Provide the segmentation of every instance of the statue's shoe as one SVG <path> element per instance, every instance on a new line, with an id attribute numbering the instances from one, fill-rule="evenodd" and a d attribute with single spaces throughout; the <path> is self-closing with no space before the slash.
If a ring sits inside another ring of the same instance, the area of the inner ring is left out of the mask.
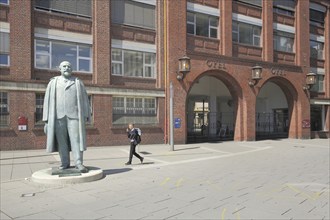
<path id="1" fill-rule="evenodd" d="M 80 164 L 78 165 L 76 165 L 76 169 L 77 169 L 82 173 L 87 173 L 89 171 L 84 165 Z"/>
<path id="2" fill-rule="evenodd" d="M 57 169 L 62 170 L 70 168 L 70 165 L 62 165 Z"/>

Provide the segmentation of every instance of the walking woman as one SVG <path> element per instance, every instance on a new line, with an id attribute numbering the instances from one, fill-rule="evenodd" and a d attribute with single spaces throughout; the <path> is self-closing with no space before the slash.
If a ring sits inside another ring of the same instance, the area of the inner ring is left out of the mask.
<path id="1" fill-rule="evenodd" d="M 129 159 L 127 163 L 124 164 L 127 165 L 131 165 L 132 161 L 133 155 L 140 159 L 141 163 L 143 163 L 144 158 L 142 157 L 137 153 L 136 152 L 136 147 L 138 143 L 137 140 L 138 131 L 134 128 L 134 124 L 132 123 L 131 122 L 128 126 L 128 128 L 126 130 L 128 137 L 130 141 L 130 150 Z"/>

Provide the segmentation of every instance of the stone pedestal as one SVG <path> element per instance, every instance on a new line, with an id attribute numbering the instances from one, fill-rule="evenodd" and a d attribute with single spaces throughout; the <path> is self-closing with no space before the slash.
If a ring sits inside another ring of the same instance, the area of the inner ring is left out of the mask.
<path id="1" fill-rule="evenodd" d="M 99 168 L 95 167 L 86 167 L 90 170 L 89 171 L 88 173 L 82 173 L 78 170 L 74 168 L 64 169 L 66 170 L 60 170 L 57 168 L 50 168 L 37 171 L 32 174 L 32 176 L 31 180 L 34 182 L 44 184 L 71 184 L 89 182 L 98 180 L 104 177 L 103 170 Z"/>

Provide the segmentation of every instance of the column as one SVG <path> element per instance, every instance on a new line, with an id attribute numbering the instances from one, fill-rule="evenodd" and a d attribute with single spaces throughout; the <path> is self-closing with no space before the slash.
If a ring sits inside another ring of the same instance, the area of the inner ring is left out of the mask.
<path id="1" fill-rule="evenodd" d="M 220 23 L 219 21 L 221 33 L 220 34 L 220 41 L 221 49 L 220 53 L 223 55 L 231 57 L 232 55 L 232 5 L 232 1 L 225 0 L 221 0 L 219 4 L 220 10 Z"/>
<path id="2" fill-rule="evenodd" d="M 325 23 L 324 22 L 325 32 L 324 52 L 325 58 L 325 80 L 324 84 L 325 88 L 325 95 L 329 100 L 330 96 L 330 8 L 329 6 L 326 12 Z M 328 119 L 330 117 L 329 115 Z M 328 123 L 330 123 L 329 120 Z"/>
<path id="3" fill-rule="evenodd" d="M 10 1 L 10 11 L 9 15 L 10 27 L 10 74 L 17 80 L 30 80 L 34 65 L 33 60 L 34 49 L 33 44 L 34 37 L 33 16 L 33 12 L 34 10 L 32 1 Z"/>
<path id="4" fill-rule="evenodd" d="M 262 9 L 262 18 L 263 24 L 262 28 L 263 44 L 262 50 L 263 55 L 263 59 L 264 61 L 273 62 L 273 13 L 273 2 L 272 0 L 269 0 L 265 1 L 261 1 L 263 2 Z"/>
<path id="5" fill-rule="evenodd" d="M 310 47 L 310 39 L 309 32 L 310 34 L 309 21 L 309 1 L 297 1 L 296 12 L 295 11 L 296 19 L 296 30 L 295 37 L 296 43 L 295 41 L 296 49 L 295 53 L 296 57 L 296 65 L 301 66 L 307 70 L 305 71 L 309 71 L 310 63 L 310 51 L 309 53 Z"/>
<path id="6" fill-rule="evenodd" d="M 211 95 L 210 98 L 209 107 L 210 113 L 209 120 L 211 120 L 207 123 L 209 123 L 209 131 L 211 136 L 215 136 L 216 135 L 217 125 L 217 97 L 215 95 Z M 211 92 L 214 94 L 215 94 L 215 92 Z"/>
<path id="7" fill-rule="evenodd" d="M 187 4 L 186 0 L 175 1 L 171 0 L 164 1 L 166 9 L 167 22 L 167 67 L 166 65 L 167 73 L 167 86 L 169 89 L 169 83 L 172 82 L 173 84 L 174 97 L 173 101 L 174 107 L 174 118 L 180 118 L 182 123 L 180 128 L 176 128 L 174 132 L 174 144 L 181 144 L 185 143 L 187 134 L 186 117 L 186 106 L 187 88 L 189 88 L 189 74 L 185 77 L 183 81 L 178 81 L 176 77 L 176 73 L 178 70 L 178 59 L 187 53 L 186 28 L 186 12 Z M 170 123 L 169 110 L 167 112 L 168 120 L 167 119 L 168 126 Z M 169 91 L 166 98 L 169 104 Z M 193 63 L 193 60 L 190 61 Z"/>
<path id="8" fill-rule="evenodd" d="M 111 23 L 111 1 L 93 1 L 93 52 L 94 56 L 93 63 L 93 83 L 100 85 L 109 85 L 111 76 L 111 33 L 110 29 Z"/>

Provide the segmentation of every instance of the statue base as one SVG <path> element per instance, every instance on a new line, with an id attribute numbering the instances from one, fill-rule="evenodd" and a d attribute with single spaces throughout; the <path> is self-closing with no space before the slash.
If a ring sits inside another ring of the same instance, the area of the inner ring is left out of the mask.
<path id="1" fill-rule="evenodd" d="M 31 180 L 36 183 L 47 184 L 72 184 L 88 182 L 95 181 L 100 179 L 104 177 L 103 170 L 99 168 L 95 167 L 87 167 L 90 171 L 86 173 L 81 173 L 78 169 L 74 168 L 70 168 L 62 170 L 61 170 L 56 167 L 57 168 L 50 168 L 37 171 L 32 174 L 32 176 Z"/>

